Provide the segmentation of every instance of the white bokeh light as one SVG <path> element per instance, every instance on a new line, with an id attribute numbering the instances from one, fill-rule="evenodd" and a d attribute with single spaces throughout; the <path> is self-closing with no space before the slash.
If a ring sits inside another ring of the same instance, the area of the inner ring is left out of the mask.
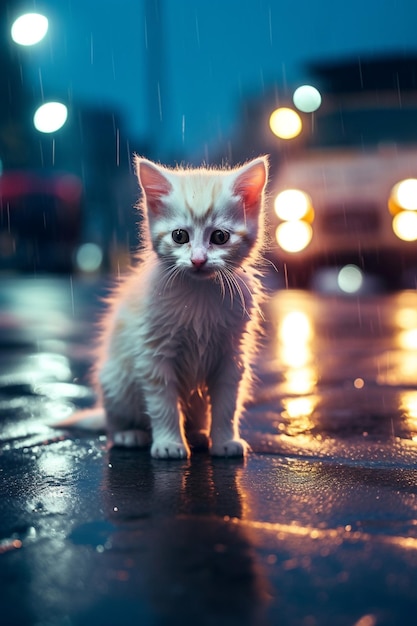
<path id="1" fill-rule="evenodd" d="M 36 13 L 29 13 L 22 15 L 15 20 L 11 28 L 11 36 L 14 42 L 23 46 L 30 46 L 39 43 L 45 36 L 48 30 L 48 20 L 44 15 Z"/>
<path id="2" fill-rule="evenodd" d="M 39 132 L 46 133 L 52 133 L 60 129 L 66 122 L 68 114 L 68 110 L 66 106 L 59 102 L 49 102 L 42 105 L 36 110 L 33 121 L 35 127 Z"/>
<path id="3" fill-rule="evenodd" d="M 303 85 L 296 89 L 293 95 L 293 101 L 298 110 L 306 113 L 310 113 L 316 111 L 320 107 L 322 100 L 320 92 L 314 87 L 310 85 Z"/>
<path id="4" fill-rule="evenodd" d="M 354 293 L 358 292 L 361 288 L 363 284 L 363 274 L 361 270 L 356 266 L 351 264 L 343 267 L 339 272 L 337 278 L 337 282 L 339 287 L 343 292 L 348 293 Z"/>

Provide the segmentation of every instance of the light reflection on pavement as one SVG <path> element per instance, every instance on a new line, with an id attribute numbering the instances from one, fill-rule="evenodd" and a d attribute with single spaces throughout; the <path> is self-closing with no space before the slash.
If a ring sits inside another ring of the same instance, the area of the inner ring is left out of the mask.
<path id="1" fill-rule="evenodd" d="M 299 624 L 306 626 L 415 624 L 417 603 L 417 293 L 411 291 L 370 298 L 336 298 L 283 290 L 273 294 L 267 313 L 266 340 L 258 361 L 259 386 L 242 425 L 253 450 L 245 462 L 216 459 L 200 454 L 185 462 L 152 461 L 147 451 L 107 450 L 105 436 L 52 430 L 49 423 L 95 401 L 87 381 L 95 319 L 105 284 L 65 278 L 3 279 L 0 291 L 0 400 L 1 438 L 0 599 L 6 625 L 167 624 L 175 623 L 228 625 Z"/>

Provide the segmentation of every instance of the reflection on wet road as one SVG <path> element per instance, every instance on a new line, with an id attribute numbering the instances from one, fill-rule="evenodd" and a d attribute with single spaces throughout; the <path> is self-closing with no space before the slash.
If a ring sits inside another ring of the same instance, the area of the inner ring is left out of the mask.
<path id="1" fill-rule="evenodd" d="M 202 453 L 185 462 L 153 461 L 146 451 L 106 450 L 105 436 L 54 431 L 47 424 L 93 402 L 86 375 L 90 362 L 94 322 L 105 287 L 93 281 L 39 279 L 3 279 L 0 291 L 0 408 L 1 430 L 0 603 L 5 626 L 45 625 L 184 624 L 248 625 L 277 624 L 370 626 L 415 623 L 417 608 L 417 292 L 403 292 L 375 298 L 339 299 L 283 290 L 274 294 L 267 312 L 266 344 L 258 361 L 259 386 L 242 428 L 253 449 L 246 462 L 212 459 Z"/>
<path id="2" fill-rule="evenodd" d="M 383 457 L 392 456 L 395 463 L 399 454 L 405 463 L 415 461 L 414 446 L 410 444 L 417 437 L 417 292 L 403 292 L 378 298 L 350 299 L 320 298 L 312 294 L 293 292 L 278 292 L 272 300 L 269 315 L 270 326 L 267 349 L 262 362 L 261 377 L 263 381 L 254 410 L 258 416 L 255 439 L 265 450 L 265 443 L 273 452 L 292 451 L 297 454 L 314 454 L 354 460 L 358 455 L 371 461 L 374 457 L 374 448 L 384 448 Z M 259 426 L 266 436 L 260 438 Z"/>

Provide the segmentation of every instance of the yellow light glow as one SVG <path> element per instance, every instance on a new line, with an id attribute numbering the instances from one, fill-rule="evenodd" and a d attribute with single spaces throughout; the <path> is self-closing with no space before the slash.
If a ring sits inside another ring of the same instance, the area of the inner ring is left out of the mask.
<path id="1" fill-rule="evenodd" d="M 409 211 L 402 211 L 394 216 L 392 224 L 393 231 L 398 238 L 404 241 L 417 241 L 417 212 Z"/>
<path id="2" fill-rule="evenodd" d="M 416 429 L 417 425 L 417 392 L 413 391 L 403 391 L 401 397 L 400 408 L 406 413 L 409 418 L 415 419 L 414 426 Z"/>
<path id="3" fill-rule="evenodd" d="M 405 391 L 401 393 L 400 404 L 400 408 L 403 412 L 406 424 L 410 432 L 413 441 L 417 441 L 417 437 L 416 433 L 417 429 L 417 392 L 413 391 Z"/>
<path id="4" fill-rule="evenodd" d="M 281 248 L 287 252 L 294 253 L 299 252 L 306 248 L 311 241 L 313 233 L 311 225 L 304 221 L 287 221 L 289 222 L 284 222 L 277 227 L 276 232 L 276 241 Z"/>
<path id="5" fill-rule="evenodd" d="M 391 195 L 394 201 L 400 208 L 413 211 L 417 211 L 417 179 L 411 178 L 402 181 L 395 185 L 392 190 Z"/>
<path id="6" fill-rule="evenodd" d="M 395 321 L 398 326 L 403 329 L 412 329 L 417 328 L 417 310 L 409 307 L 403 307 L 396 312 L 395 317 Z"/>
<path id="7" fill-rule="evenodd" d="M 317 376 L 315 370 L 311 367 L 302 367 L 302 365 L 310 360 L 311 352 L 309 349 L 305 348 L 303 352 L 303 362 L 300 358 L 301 363 L 295 363 L 294 369 L 289 369 L 285 375 L 288 392 L 294 394 L 307 394 L 312 392 L 317 382 Z M 286 350 L 287 357 L 287 361 L 292 361 L 291 365 L 297 360 L 289 358 L 290 351 Z"/>
<path id="8" fill-rule="evenodd" d="M 313 337 L 313 331 L 310 318 L 304 313 L 300 311 L 291 311 L 284 316 L 280 325 L 279 334 L 280 340 L 284 343 L 290 343 L 294 346 L 295 341 L 298 344 L 307 342 Z"/>
<path id="9" fill-rule="evenodd" d="M 297 369 L 302 367 L 308 362 L 311 355 L 311 351 L 307 345 L 302 343 L 297 344 L 297 351 L 294 350 L 294 345 L 288 343 L 284 343 L 281 348 L 280 353 L 280 360 L 286 365 L 292 368 Z"/>
<path id="10" fill-rule="evenodd" d="M 43 15 L 35 13 L 27 13 L 16 19 L 11 28 L 11 35 L 14 42 L 23 46 L 30 46 L 38 43 L 44 38 L 48 30 L 48 19 Z"/>
<path id="11" fill-rule="evenodd" d="M 311 199 L 309 195 L 302 191 L 297 189 L 288 189 L 279 193 L 276 197 L 274 203 L 274 209 L 278 218 L 289 221 L 302 219 L 311 211 L 312 205 Z"/>
<path id="12" fill-rule="evenodd" d="M 297 418 L 306 417 L 310 416 L 313 412 L 315 408 L 316 404 L 316 399 L 312 397 L 304 396 L 302 397 L 294 398 L 290 398 L 286 399 L 283 403 L 288 417 L 293 418 Z"/>
<path id="13" fill-rule="evenodd" d="M 282 319 L 278 328 L 279 350 L 279 361 L 288 367 L 285 376 L 289 393 L 298 394 L 304 394 L 311 393 L 316 383 L 317 379 L 316 373 L 310 365 L 312 354 L 310 343 L 313 337 L 314 333 L 310 318 L 304 312 L 298 311 L 289 311 Z"/>
<path id="14" fill-rule="evenodd" d="M 273 111 L 269 120 L 269 124 L 272 131 L 276 136 L 282 139 L 291 139 L 296 137 L 302 132 L 302 120 L 295 110 L 286 107 L 282 107 Z"/>
<path id="15" fill-rule="evenodd" d="M 406 350 L 417 350 L 417 327 L 412 329 L 404 330 L 399 333 L 398 338 L 398 342 L 401 347 Z"/>

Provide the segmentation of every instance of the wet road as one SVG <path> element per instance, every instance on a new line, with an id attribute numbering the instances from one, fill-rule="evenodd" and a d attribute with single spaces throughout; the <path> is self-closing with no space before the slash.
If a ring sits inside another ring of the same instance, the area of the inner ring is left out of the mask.
<path id="1" fill-rule="evenodd" d="M 104 288 L 101 283 L 69 279 L 2 279 L 0 289 L 0 418 L 1 422 L 0 489 L 0 622 L 2 626 L 167 625 L 243 625 L 363 626 L 416 624 L 417 616 L 417 295 L 416 291 L 369 298 L 339 299 L 283 290 L 273 295 L 268 312 L 267 342 L 259 360 L 260 383 L 255 401 L 249 408 L 242 432 L 254 449 L 245 462 L 216 459 L 200 454 L 185 462 L 153 461 L 145 451 L 107 450 L 104 436 L 54 431 L 48 424 L 93 401 L 86 379 L 94 321 Z"/>

